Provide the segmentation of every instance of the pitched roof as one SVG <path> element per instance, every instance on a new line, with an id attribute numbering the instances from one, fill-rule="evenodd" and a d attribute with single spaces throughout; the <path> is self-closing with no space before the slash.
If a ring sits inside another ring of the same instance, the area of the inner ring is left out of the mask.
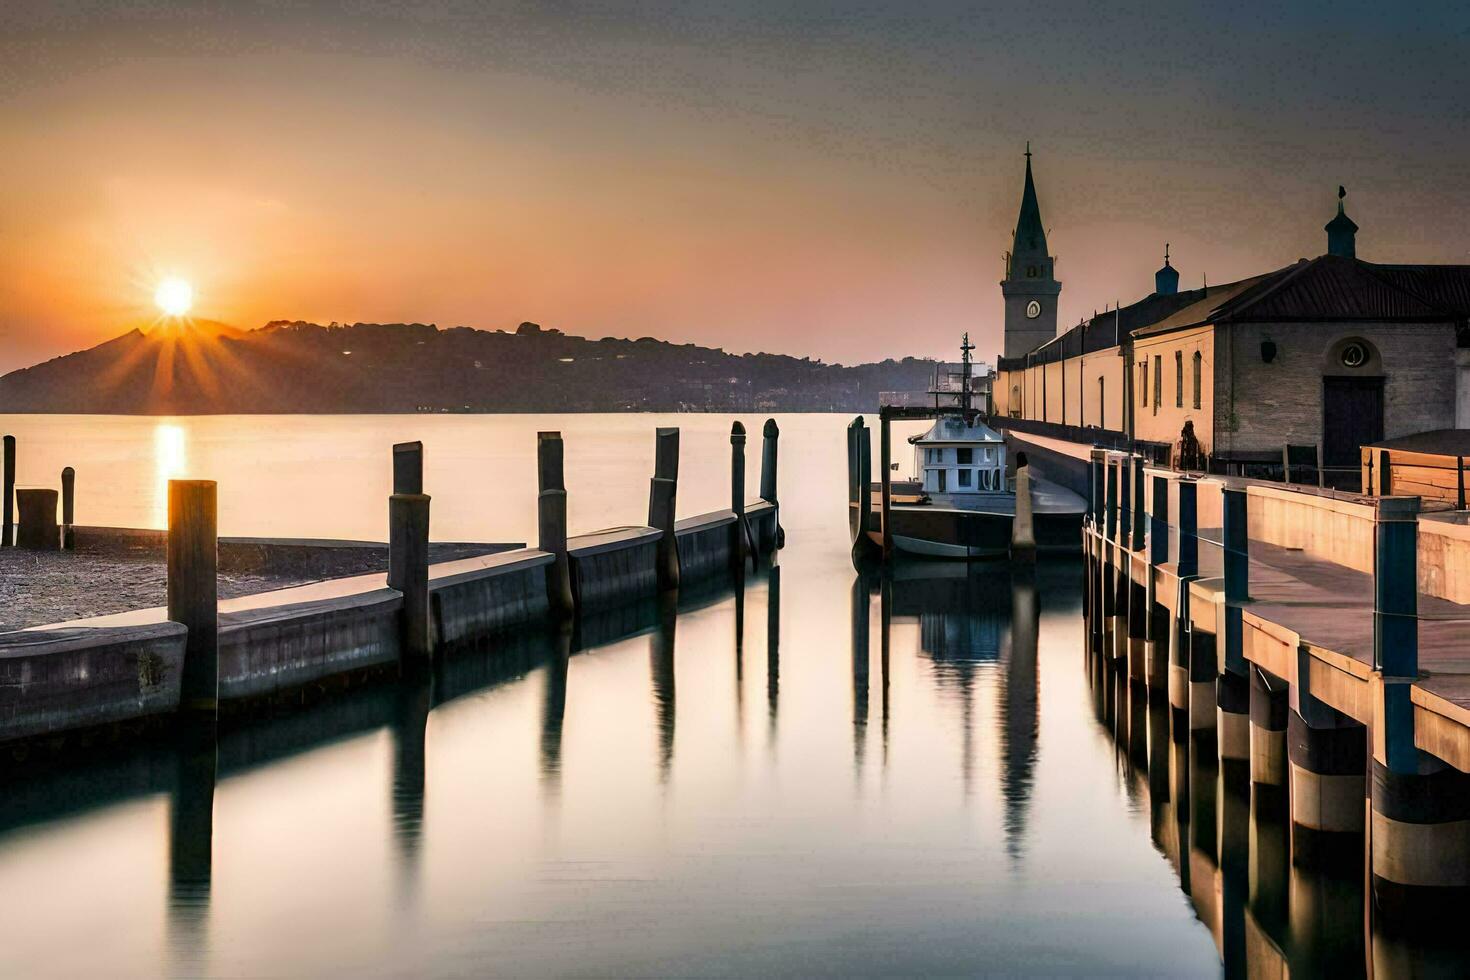
<path id="1" fill-rule="evenodd" d="M 1349 257 L 1327 254 L 1289 268 L 1260 289 L 1222 306 L 1214 319 L 1244 321 L 1439 320 L 1450 318 L 1446 311 L 1427 302 L 1376 273 L 1371 265 Z"/>

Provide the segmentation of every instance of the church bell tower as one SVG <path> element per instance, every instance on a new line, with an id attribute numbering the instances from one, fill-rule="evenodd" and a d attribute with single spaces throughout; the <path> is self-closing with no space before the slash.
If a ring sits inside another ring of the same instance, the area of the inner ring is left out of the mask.
<path id="1" fill-rule="evenodd" d="M 1054 278 L 1054 258 L 1049 254 L 1031 169 L 1031 153 L 1028 142 L 1026 152 L 1026 168 L 1023 195 L 1012 248 L 1006 257 L 1006 277 L 1000 284 L 1005 304 L 1003 357 L 1017 357 L 1027 353 L 1056 337 L 1057 301 L 1062 284 Z"/>

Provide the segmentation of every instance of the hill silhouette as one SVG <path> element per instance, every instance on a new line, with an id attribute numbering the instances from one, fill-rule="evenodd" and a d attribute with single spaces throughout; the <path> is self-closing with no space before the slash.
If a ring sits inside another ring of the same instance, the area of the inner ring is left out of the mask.
<path id="1" fill-rule="evenodd" d="M 250 332 L 210 321 L 188 320 L 132 331 L 94 347 L 0 376 L 0 413 L 171 414 L 630 411 L 872 411 L 881 391 L 927 388 L 934 362 L 910 358 L 849 367 L 782 355 L 736 354 L 690 344 L 677 345 L 651 338 L 590 340 L 524 322 L 514 333 L 457 327 L 441 330 L 431 324 L 320 324 L 277 320 Z"/>

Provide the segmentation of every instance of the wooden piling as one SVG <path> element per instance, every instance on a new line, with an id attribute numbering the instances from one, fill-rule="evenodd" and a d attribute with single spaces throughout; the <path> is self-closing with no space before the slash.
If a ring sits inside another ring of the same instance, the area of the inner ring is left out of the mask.
<path id="1" fill-rule="evenodd" d="M 660 427 L 656 431 L 655 473 L 650 484 L 649 513 L 648 524 L 662 532 L 657 547 L 657 571 L 659 590 L 664 591 L 678 588 L 680 581 L 680 567 L 675 529 L 680 430 L 676 427 Z"/>
<path id="2" fill-rule="evenodd" d="M 432 661 L 432 644 L 428 584 L 428 552 L 430 525 L 430 497 L 423 494 L 395 493 L 389 497 L 389 565 L 387 585 L 403 594 L 400 620 L 400 652 L 402 665 L 409 670 L 427 667 Z"/>
<path id="3" fill-rule="evenodd" d="M 74 550 L 75 546 L 74 534 L 75 514 L 75 470 L 71 467 L 65 467 L 61 472 L 62 505 L 61 546 L 63 550 Z"/>
<path id="4" fill-rule="evenodd" d="M 880 412 L 880 505 L 882 558 L 886 562 L 891 560 L 893 552 L 893 542 L 891 516 L 892 485 L 891 480 L 891 426 L 890 419 Z"/>
<path id="5" fill-rule="evenodd" d="M 1223 491 L 1223 568 L 1225 636 L 1224 663 L 1227 670 L 1238 675 L 1247 673 L 1243 649 L 1243 632 L 1241 604 L 1247 601 L 1249 588 L 1249 544 L 1247 520 L 1247 494 L 1244 488 L 1226 486 Z"/>
<path id="6" fill-rule="evenodd" d="M 168 488 L 167 587 L 167 618 L 187 627 L 180 691 L 180 710 L 185 713 L 211 715 L 217 713 L 218 697 L 217 496 L 215 481 L 192 480 L 169 480 Z"/>
<path id="7" fill-rule="evenodd" d="M 12 435 L 4 435 L 3 440 L 3 471 L 0 475 L 3 480 L 3 508 L 0 508 L 0 547 L 10 547 L 13 541 L 12 535 L 14 523 L 14 505 L 16 474 L 16 438 Z"/>
<path id="8" fill-rule="evenodd" d="M 742 423 L 737 420 L 732 423 L 730 436 L 731 450 L 731 508 L 736 518 L 731 530 L 731 563 L 734 568 L 743 570 L 747 558 L 754 558 L 756 551 L 752 545 L 750 531 L 745 514 L 745 454 L 746 434 Z"/>
<path id="9" fill-rule="evenodd" d="M 60 543 L 57 515 L 58 494 L 56 490 L 29 488 L 17 491 L 18 512 L 18 523 L 15 535 L 15 545 L 19 548 L 36 551 L 55 551 L 59 549 Z"/>
<path id="10" fill-rule="evenodd" d="M 1021 563 L 1035 562 L 1037 549 L 1034 530 L 1032 487 L 1029 469 L 1024 453 L 1018 453 L 1015 475 L 1015 514 L 1013 519 L 1010 556 L 1013 561 Z"/>
<path id="11" fill-rule="evenodd" d="M 393 445 L 393 494 L 423 494 L 423 443 L 418 441 Z"/>
<path id="12" fill-rule="evenodd" d="M 1131 550 L 1141 552 L 1145 545 L 1146 511 L 1145 502 L 1145 459 L 1141 456 L 1132 456 L 1133 512 Z"/>
<path id="13" fill-rule="evenodd" d="M 556 431 L 538 432 L 538 549 L 553 554 L 554 562 L 546 567 L 546 586 L 550 612 L 553 618 L 564 619 L 575 615 L 575 604 L 571 587 L 570 566 L 567 550 L 567 494 L 564 481 L 564 446 L 561 433 Z"/>
<path id="14" fill-rule="evenodd" d="M 1177 576 L 1182 579 L 1198 576 L 1197 481 L 1191 478 L 1182 478 L 1177 482 L 1178 494 L 1177 554 L 1176 562 Z"/>
<path id="15" fill-rule="evenodd" d="M 774 418 L 766 420 L 763 427 L 762 461 L 760 498 L 775 505 L 775 516 L 774 548 L 784 547 L 784 530 L 781 526 L 777 476 L 779 428 Z"/>

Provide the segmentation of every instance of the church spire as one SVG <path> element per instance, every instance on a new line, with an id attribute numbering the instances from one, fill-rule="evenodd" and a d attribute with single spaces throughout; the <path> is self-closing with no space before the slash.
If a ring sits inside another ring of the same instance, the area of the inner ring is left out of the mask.
<path id="1" fill-rule="evenodd" d="M 1054 279 L 1054 259 L 1049 253 L 1031 165 L 1031 152 L 1028 141 L 1025 153 L 1026 165 L 1020 213 L 1014 232 L 1013 246 L 1007 257 L 1006 277 L 1001 284 L 1005 305 L 1004 356 L 1012 357 L 1027 353 L 1056 336 L 1057 297 L 1062 285 Z"/>
<path id="2" fill-rule="evenodd" d="M 1012 256 L 1040 256 L 1044 258 L 1048 256 L 1045 232 L 1041 219 L 1038 200 L 1031 167 L 1031 153 L 1028 140 L 1026 147 L 1026 169 L 1022 201 L 1013 243 Z"/>

